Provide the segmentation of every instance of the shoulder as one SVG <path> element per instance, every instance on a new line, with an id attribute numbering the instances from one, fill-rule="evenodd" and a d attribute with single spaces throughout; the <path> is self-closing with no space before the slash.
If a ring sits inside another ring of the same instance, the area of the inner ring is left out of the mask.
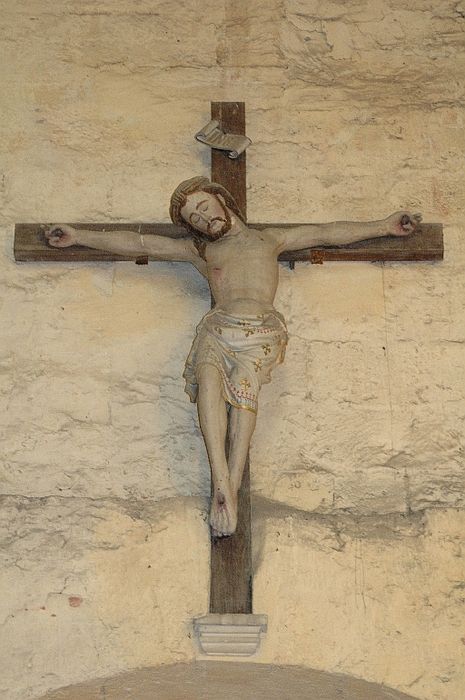
<path id="1" fill-rule="evenodd" d="M 274 247 L 282 245 L 284 238 L 284 230 L 276 227 L 269 226 L 264 228 L 254 229 L 255 234 L 256 234 L 261 238 L 264 243 L 274 246 Z"/>
<path id="2" fill-rule="evenodd" d="M 179 247 L 179 250 L 183 252 L 184 259 L 191 262 L 197 259 L 202 256 L 202 242 L 198 246 L 192 237 L 188 238 L 184 238 L 178 239 L 176 241 Z"/>

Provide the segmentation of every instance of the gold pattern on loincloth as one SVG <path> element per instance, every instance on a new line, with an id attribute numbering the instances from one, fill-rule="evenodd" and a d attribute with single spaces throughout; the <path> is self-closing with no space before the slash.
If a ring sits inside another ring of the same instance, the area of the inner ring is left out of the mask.
<path id="1" fill-rule="evenodd" d="M 283 361 L 288 337 L 284 318 L 275 310 L 256 316 L 237 317 L 227 314 L 220 309 L 213 309 L 202 320 L 197 328 L 196 335 L 185 366 L 184 376 L 186 383 L 186 391 L 194 403 L 197 399 L 198 389 L 198 370 L 202 365 L 210 364 L 217 368 L 222 378 L 224 399 L 233 406 L 257 412 L 258 395 L 261 384 L 270 382 L 272 369 Z"/>

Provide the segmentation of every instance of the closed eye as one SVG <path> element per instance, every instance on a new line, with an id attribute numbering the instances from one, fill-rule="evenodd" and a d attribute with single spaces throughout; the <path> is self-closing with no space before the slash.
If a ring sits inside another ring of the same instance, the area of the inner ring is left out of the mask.
<path id="1" fill-rule="evenodd" d="M 203 212 L 208 208 L 208 200 L 206 199 L 198 202 L 195 208 L 198 212 L 199 210 Z"/>

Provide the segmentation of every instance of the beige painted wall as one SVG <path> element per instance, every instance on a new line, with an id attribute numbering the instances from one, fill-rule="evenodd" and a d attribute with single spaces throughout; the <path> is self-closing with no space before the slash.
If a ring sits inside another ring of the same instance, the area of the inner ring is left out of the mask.
<path id="1" fill-rule="evenodd" d="M 1 270 L 0 417 L 2 430 L 1 589 L 0 692 L 9 700 L 26 700 L 60 685 L 143 665 L 189 660 L 196 655 L 189 628 L 191 617 L 206 612 L 208 582 L 207 463 L 194 409 L 183 392 L 182 369 L 196 324 L 210 304 L 206 284 L 190 266 L 158 263 L 142 269 L 131 264 L 15 264 L 12 249 L 15 221 L 167 221 L 168 196 L 181 178 L 209 172 L 208 152 L 192 135 L 209 120 L 209 100 L 245 100 L 252 147 L 248 154 L 249 221 L 300 221 L 379 218 L 403 207 L 422 210 L 425 220 L 445 223 L 446 257 L 442 264 L 300 264 L 293 272 L 282 266 L 277 306 L 287 317 L 291 337 L 286 361 L 263 392 L 261 416 L 252 451 L 252 484 L 255 495 L 255 609 L 270 614 L 270 630 L 257 661 L 294 663 L 383 683 L 426 700 L 461 700 L 464 695 L 464 494 L 465 342 L 463 218 L 465 3 L 454 0 L 300 0 L 173 2 L 0 0 L 1 130 L 0 189 Z"/>

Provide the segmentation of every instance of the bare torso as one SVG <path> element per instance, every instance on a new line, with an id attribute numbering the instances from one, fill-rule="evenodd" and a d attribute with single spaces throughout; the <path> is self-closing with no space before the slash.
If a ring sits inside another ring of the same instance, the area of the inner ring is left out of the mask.
<path id="1" fill-rule="evenodd" d="M 216 305 L 231 315 L 256 315 L 272 310 L 278 282 L 278 266 L 277 261 L 278 251 L 275 238 L 266 232 L 243 227 L 239 232 L 230 232 L 218 241 L 208 244 L 206 248 L 207 277 Z"/>

